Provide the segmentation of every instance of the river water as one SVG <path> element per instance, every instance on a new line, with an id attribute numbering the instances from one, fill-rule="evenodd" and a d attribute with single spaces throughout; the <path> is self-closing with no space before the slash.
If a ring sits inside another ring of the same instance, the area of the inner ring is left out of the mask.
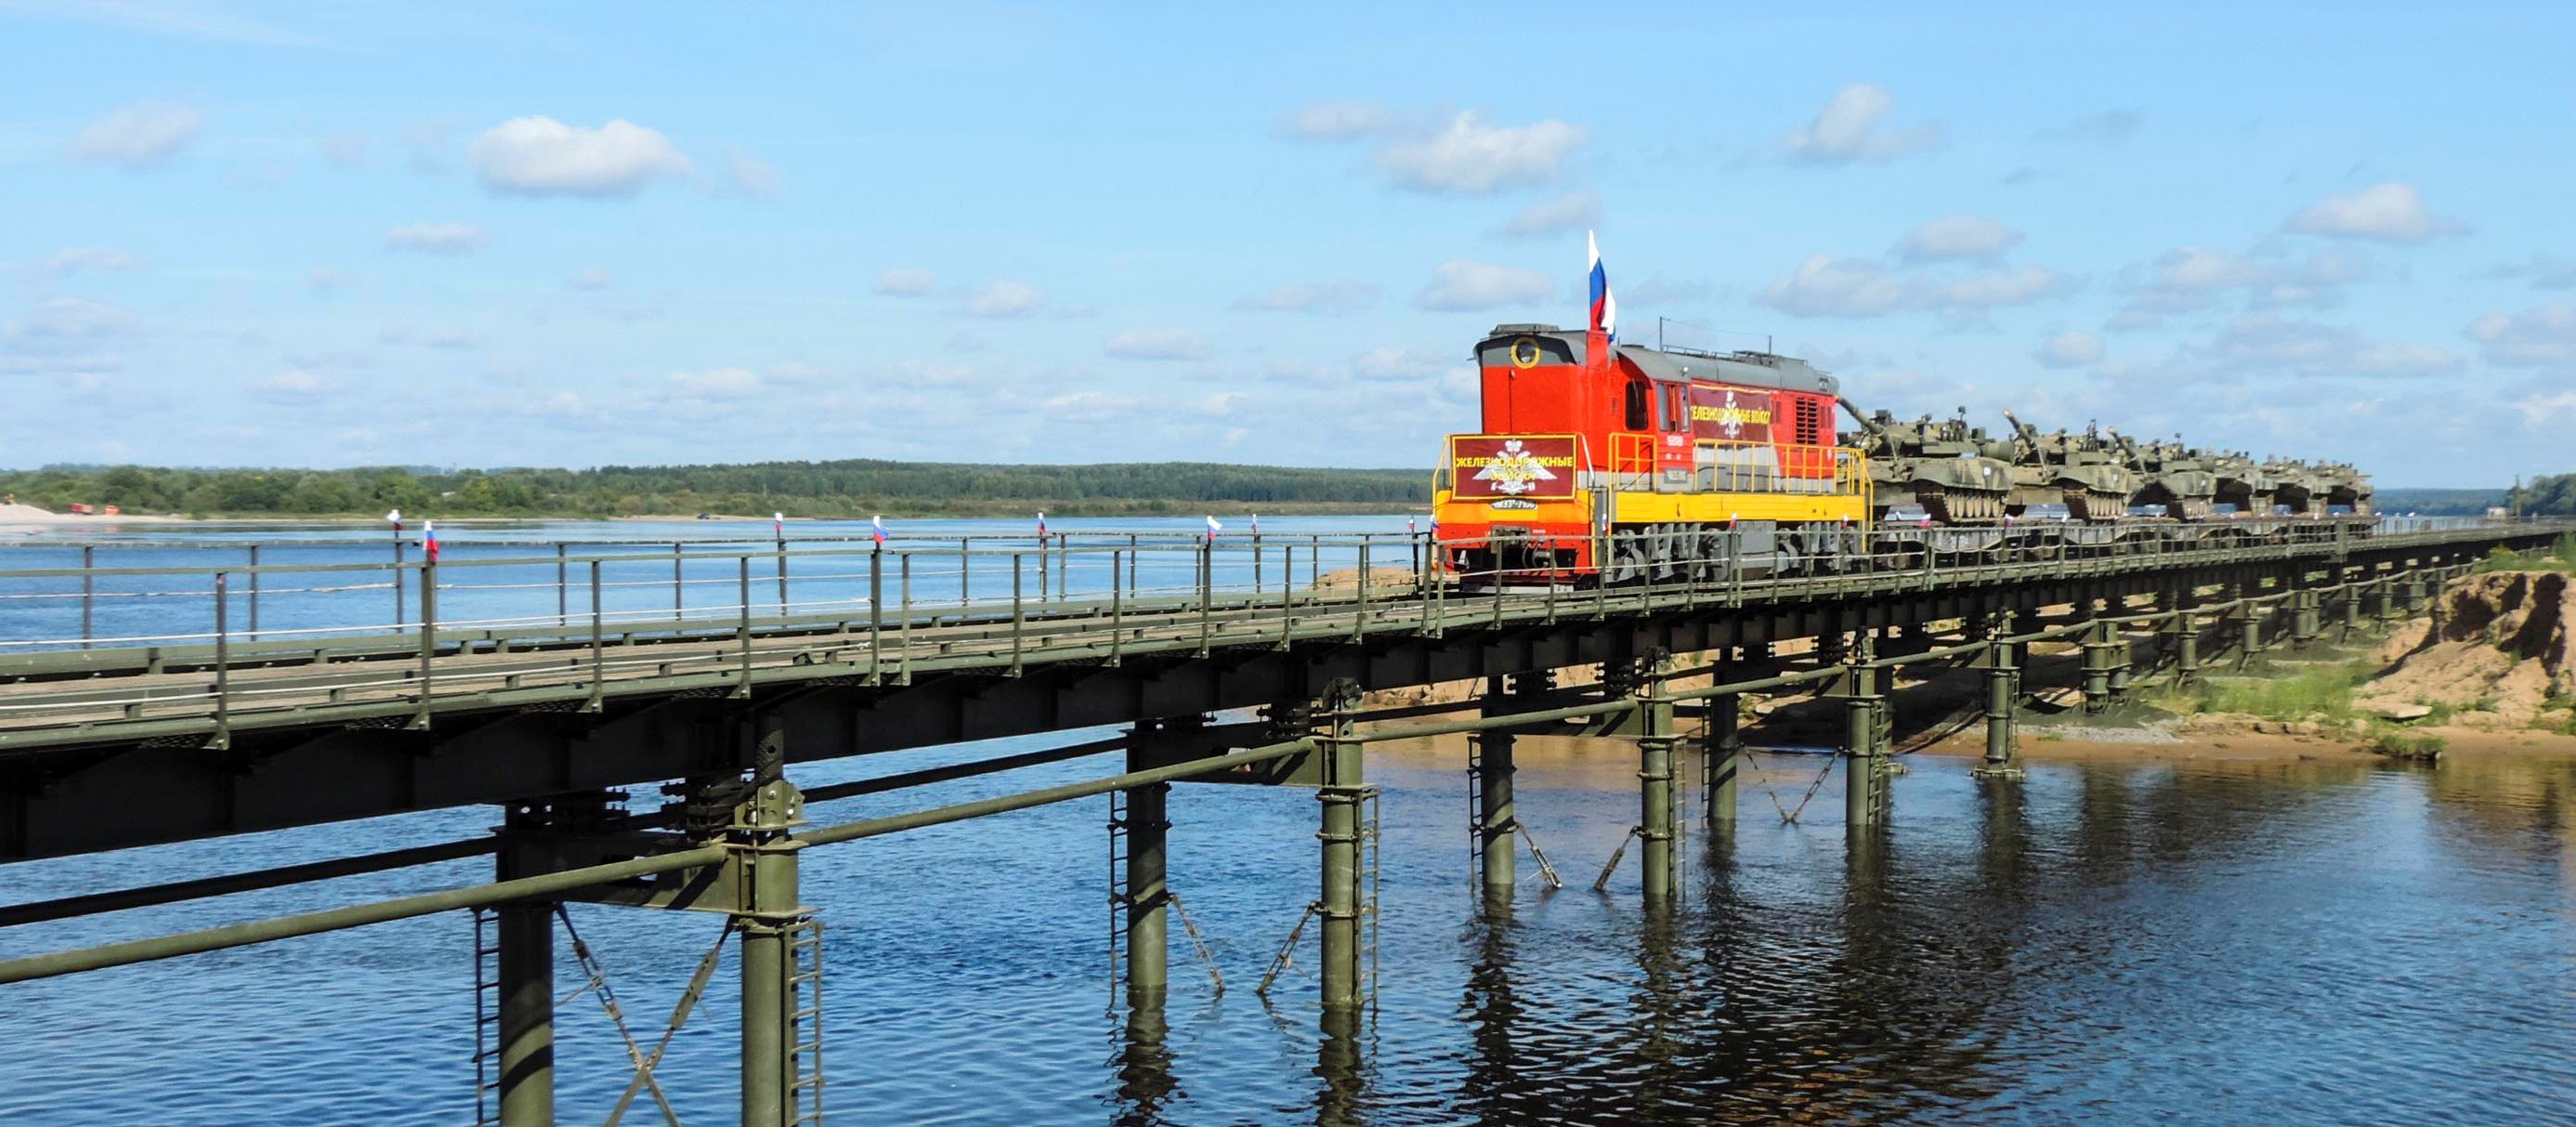
<path id="1" fill-rule="evenodd" d="M 1462 746 L 1452 743 L 1374 751 L 1367 770 L 1383 792 L 1378 1007 L 1326 1038 L 1314 1006 L 1314 932 L 1266 1005 L 1251 987 L 1316 890 L 1315 802 L 1303 791 L 1183 783 L 1172 796 L 1172 880 L 1227 980 L 1220 997 L 1176 927 L 1171 1001 L 1141 1032 L 1113 1009 L 1107 976 L 1105 804 L 1099 799 L 808 852 L 804 895 L 827 923 L 826 1059 L 833 1122 L 1020 1124 L 1661 1124 L 1809 1122 L 2535 1123 L 2576 1119 L 2576 761 L 2454 755 L 2436 767 L 2205 758 L 2034 763 L 2018 787 L 1976 782 L 1962 760 L 1910 755 L 1884 833 L 1853 848 L 1840 823 L 1839 776 L 1787 824 L 1822 760 L 1768 758 L 1730 838 L 1690 827 L 1686 897 L 1669 915 L 1641 910 L 1632 851 L 1604 894 L 1589 885 L 1636 818 L 1633 749 L 1609 741 L 1523 740 L 1519 810 L 1569 886 L 1544 890 L 1531 863 L 1507 918 L 1482 914 L 1469 884 Z M 455 914 L 0 989 L 0 1124 L 458 1124 L 474 1118 L 471 926 Z M 454 811 L 8 866 L 0 900 L 32 900 L 450 839 L 483 831 L 491 811 Z M 488 880 L 488 862 L 465 862 L 0 932 L 0 958 Z M 651 1039 L 718 928 L 717 920 L 575 904 L 569 910 L 640 1038 Z M 730 1122 L 736 1084 L 731 958 L 659 1073 L 687 1123 Z M 563 1004 L 558 1068 L 564 1122 L 600 1119 L 625 1082 L 625 1048 L 587 995 Z M 815 822 L 837 822 L 1115 772 L 1109 756 L 814 807 Z M 796 767 L 809 787 L 1106 734 L 1074 733 Z M 568 949 L 558 954 L 564 992 L 581 985 Z"/>

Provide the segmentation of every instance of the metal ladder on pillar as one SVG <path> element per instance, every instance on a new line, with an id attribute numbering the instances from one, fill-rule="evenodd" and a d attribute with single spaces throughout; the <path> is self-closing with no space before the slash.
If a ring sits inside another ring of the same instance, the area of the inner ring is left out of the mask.
<path id="1" fill-rule="evenodd" d="M 480 906 L 471 912 L 473 931 L 475 1030 L 475 1127 L 496 1127 L 499 1122 L 498 1073 L 500 1002 L 498 923 L 498 909 Z"/>
<path id="2" fill-rule="evenodd" d="M 1109 968 L 1109 1005 L 1113 1014 L 1120 1005 L 1124 966 L 1123 952 L 1128 929 L 1128 889 L 1126 881 L 1127 863 L 1129 857 L 1128 810 L 1125 790 L 1108 791 L 1109 813 L 1107 824 L 1108 902 L 1107 953 Z"/>
<path id="3" fill-rule="evenodd" d="M 1468 881 L 1471 887 L 1477 886 L 1481 878 L 1485 848 L 1485 825 L 1483 819 L 1482 783 L 1483 733 L 1472 732 L 1467 735 L 1467 759 L 1466 776 L 1468 836 L 1469 848 Z"/>
<path id="4" fill-rule="evenodd" d="M 1361 979 L 1365 1005 L 1373 1016 L 1378 1009 L 1380 909 L 1380 850 L 1379 789 L 1371 786 L 1360 789 L 1360 879 Z"/>
<path id="5" fill-rule="evenodd" d="M 821 920 L 809 917 L 789 926 L 786 936 L 790 970 L 788 1000 L 790 1017 L 788 1030 L 790 1083 L 789 1100 L 792 1125 L 822 1125 L 825 1080 L 823 1068 L 823 949 Z"/>

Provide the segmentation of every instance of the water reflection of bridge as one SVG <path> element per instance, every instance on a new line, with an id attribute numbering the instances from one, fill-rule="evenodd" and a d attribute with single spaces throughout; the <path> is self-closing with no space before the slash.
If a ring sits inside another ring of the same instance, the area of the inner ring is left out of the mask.
<path id="1" fill-rule="evenodd" d="M 2428 582 L 2492 548 L 2540 542 L 2560 531 L 2526 524 L 2366 537 L 2318 521 L 2275 541 L 2181 536 L 2064 549 L 2043 559 L 1920 558 L 1760 579 L 1679 574 L 1617 589 L 1466 592 L 1425 573 L 1417 537 L 1307 538 L 1287 544 L 1068 540 L 981 558 L 988 585 L 1007 555 L 1011 597 L 976 591 L 977 552 L 906 546 L 741 552 L 734 603 L 661 617 L 607 611 L 595 558 L 452 554 L 445 562 L 206 569 L 213 624 L 204 637 L 30 647 L 0 664 L 0 855 L 21 860 L 478 803 L 503 806 L 507 825 L 488 838 L 0 909 L 0 925 L 142 906 L 490 853 L 501 877 L 493 884 L 0 963 L 0 982 L 67 974 L 447 911 L 490 912 L 489 1118 L 512 1125 L 552 1122 L 555 905 L 568 900 L 721 913 L 741 943 L 745 1123 L 789 1123 L 820 1104 L 813 907 L 799 899 L 799 851 L 1090 796 L 1122 795 L 1117 903 L 1136 1040 L 1123 1072 L 1139 1106 L 1152 1105 L 1173 898 L 1164 878 L 1170 783 L 1190 781 L 1309 787 L 1320 800 L 1320 891 L 1312 910 L 1325 1019 L 1317 1118 L 1346 1121 L 1362 1099 L 1356 1020 L 1371 991 L 1374 814 L 1365 749 L 1383 741 L 1468 732 L 1477 744 L 1479 858 L 1490 911 L 1507 914 L 1523 838 L 1510 793 L 1516 736 L 1581 732 L 1633 740 L 1639 754 L 1638 866 L 1648 908 L 1643 1019 L 1626 1054 L 1653 1063 L 1711 1044 L 1653 982 L 1712 971 L 1678 961 L 1669 907 L 1684 881 L 1677 775 L 1697 763 L 1721 844 L 1734 813 L 1737 703 L 1745 692 L 1811 689 L 1842 713 L 1853 943 L 1905 942 L 1904 929 L 1875 923 L 1886 860 L 1872 835 L 1888 798 L 1889 680 L 1905 667 L 1973 667 L 1987 682 L 1988 783 L 1998 812 L 2013 807 L 2014 719 L 2033 642 L 2076 642 L 2086 704 L 2105 707 L 2150 675 L 2183 677 L 2240 653 L 2361 630 L 2422 605 Z M 805 823 L 806 802 L 1119 753 L 1126 770 L 1076 783 L 826 827 Z M 242 631 L 230 618 L 242 582 L 418 593 L 403 632 L 321 625 Z M 1116 724 L 1126 736 L 801 791 L 786 776 L 794 762 Z M 557 614 L 461 620 L 452 611 L 477 577 L 553 568 Z M 1362 711 L 1358 690 L 1454 681 L 1485 684 L 1469 703 Z M 860 576 L 866 595 L 842 607 L 798 607 L 786 584 L 790 567 Z M 1778 1083 L 1869 1087 L 1859 1065 L 1780 1061 Z M 1479 1036 L 1508 1040 L 1511 984 L 1483 968 Z M 680 801 L 653 813 L 627 813 L 608 789 L 669 780 Z M 1598 665 L 1597 684 L 1557 687 L 1551 670 Z M 953 570 L 961 598 L 929 600 L 919 585 Z M 99 577 L 65 569 L 21 578 L 95 583 Z M 1682 719 L 1707 721 L 1700 747 L 1684 746 Z M 634 1096 L 657 1094 L 642 1049 Z M 1348 583 L 1317 582 L 1345 562 Z"/>

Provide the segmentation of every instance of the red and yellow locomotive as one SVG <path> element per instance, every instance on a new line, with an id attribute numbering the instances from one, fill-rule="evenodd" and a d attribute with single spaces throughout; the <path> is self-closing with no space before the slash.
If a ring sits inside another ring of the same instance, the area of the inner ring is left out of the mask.
<path id="1" fill-rule="evenodd" d="M 1434 509 L 1444 565 L 1462 581 L 1472 583 L 1613 582 L 1778 571 L 1804 560 L 1850 553 L 1866 542 L 1872 502 L 1870 477 L 1861 451 L 1836 443 L 1836 380 L 1799 359 L 1756 352 L 1716 353 L 1615 344 L 1607 333 L 1535 324 L 1498 325 L 1477 348 L 1482 388 L 1482 433 L 1452 435 L 1434 484 Z"/>

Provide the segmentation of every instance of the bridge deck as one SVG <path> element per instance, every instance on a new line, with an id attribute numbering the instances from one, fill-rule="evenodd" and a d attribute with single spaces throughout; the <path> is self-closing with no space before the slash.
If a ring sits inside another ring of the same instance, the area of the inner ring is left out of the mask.
<path id="1" fill-rule="evenodd" d="M 927 610 L 877 606 L 835 615 L 741 615 L 730 621 L 703 617 L 593 624 L 585 617 L 507 629 L 409 630 L 309 641 L 93 647 L 0 657 L 0 753 L 178 738 L 220 744 L 243 731 L 415 720 L 458 709 L 595 707 L 609 698 L 747 692 L 760 685 L 827 680 L 873 685 L 957 672 L 1015 675 L 1042 664 L 1115 662 L 1148 654 L 1195 656 L 1220 648 L 1276 647 L 1396 633 L 1433 636 L 1464 627 L 1493 627 L 1579 616 L 1614 617 L 1876 597 L 2147 571 L 2470 547 L 2551 534 L 2534 525 L 2496 526 L 2347 539 L 2296 525 L 2284 543 L 2169 537 L 2089 548 L 2060 547 L 2055 558 L 1964 564 L 1939 560 L 1779 578 L 1676 581 L 1613 589 L 1463 592 L 1415 578 L 1391 590 L 1348 586 L 1264 591 L 1210 590 L 1204 596 L 1131 598 L 1123 592 L 1041 602 L 1020 598 Z"/>

